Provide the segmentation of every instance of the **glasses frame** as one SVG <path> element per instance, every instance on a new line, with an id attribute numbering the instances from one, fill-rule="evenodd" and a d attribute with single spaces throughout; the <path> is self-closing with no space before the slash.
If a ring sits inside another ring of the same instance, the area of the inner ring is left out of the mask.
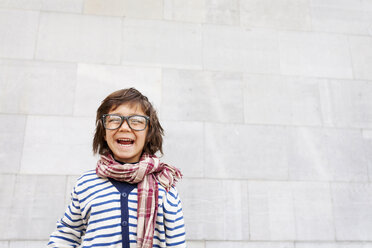
<path id="1" fill-rule="evenodd" d="M 116 114 L 103 114 L 101 118 L 102 123 L 105 129 L 110 130 L 114 130 L 119 129 L 122 125 L 125 119 L 127 123 L 129 127 L 129 128 L 135 131 L 142 131 L 146 129 L 148 125 L 150 119 L 148 116 L 140 115 L 123 116 Z M 144 117 L 146 121 L 145 126 L 143 129 L 136 129 L 132 128 L 130 124 L 129 119 L 133 117 Z M 107 128 L 104 120 L 106 116 L 113 116 L 120 117 L 121 119 L 121 121 L 117 128 L 111 129 L 113 128 Z"/>

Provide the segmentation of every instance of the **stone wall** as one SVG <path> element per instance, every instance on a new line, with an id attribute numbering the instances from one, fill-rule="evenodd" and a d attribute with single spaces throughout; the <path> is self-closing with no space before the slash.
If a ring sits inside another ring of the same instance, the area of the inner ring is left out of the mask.
<path id="1" fill-rule="evenodd" d="M 91 147 L 96 109 L 106 95 L 120 88 L 135 87 L 149 97 L 156 107 L 165 130 L 164 161 L 181 168 L 185 178 L 178 186 L 182 199 L 190 248 L 372 248 L 372 0 L 80 0 L 0 0 L 0 248 L 34 248 L 44 246 L 69 201 L 69 193 L 79 174 L 95 167 L 96 158 L 92 154 Z"/>

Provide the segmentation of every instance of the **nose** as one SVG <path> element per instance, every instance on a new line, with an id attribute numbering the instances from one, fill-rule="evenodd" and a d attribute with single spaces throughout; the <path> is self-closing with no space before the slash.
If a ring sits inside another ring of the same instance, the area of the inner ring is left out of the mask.
<path id="1" fill-rule="evenodd" d="M 125 119 L 119 128 L 120 131 L 131 131 L 131 129 L 128 124 L 127 120 Z"/>

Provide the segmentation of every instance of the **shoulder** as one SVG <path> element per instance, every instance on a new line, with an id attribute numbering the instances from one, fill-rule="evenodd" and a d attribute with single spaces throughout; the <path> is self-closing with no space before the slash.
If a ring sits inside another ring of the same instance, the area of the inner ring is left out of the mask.
<path id="1" fill-rule="evenodd" d="M 78 178 L 75 185 L 75 189 L 80 189 L 88 187 L 92 185 L 92 184 L 96 184 L 102 182 L 107 181 L 107 179 L 101 178 L 97 176 L 95 169 L 93 169 L 85 172 Z"/>

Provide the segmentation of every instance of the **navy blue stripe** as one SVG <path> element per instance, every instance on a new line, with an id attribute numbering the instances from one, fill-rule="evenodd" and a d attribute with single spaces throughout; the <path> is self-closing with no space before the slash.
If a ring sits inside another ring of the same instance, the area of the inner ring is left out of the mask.
<path id="1" fill-rule="evenodd" d="M 96 174 L 95 170 L 90 170 L 86 172 L 85 173 L 77 179 L 79 180 L 78 181 L 83 178 L 87 176 L 93 175 L 97 175 Z"/>
<path id="2" fill-rule="evenodd" d="M 71 210 L 71 206 L 69 204 L 68 208 L 71 214 L 74 215 L 80 215 L 80 213 L 76 213 Z"/>
<path id="3" fill-rule="evenodd" d="M 182 241 L 174 243 L 166 243 L 167 247 L 170 246 L 174 246 L 179 245 L 185 243 L 185 240 Z"/>
<path id="4" fill-rule="evenodd" d="M 118 241 L 117 241 L 109 243 L 99 243 L 93 244 L 90 246 L 84 246 L 81 248 L 89 248 L 93 247 L 102 246 L 100 247 L 108 246 L 119 243 L 123 242 L 120 240 Z"/>
<path id="5" fill-rule="evenodd" d="M 174 211 L 169 211 L 165 208 L 164 207 L 164 212 L 168 214 L 172 214 L 175 215 L 183 210 L 181 209 L 183 208 L 178 209 L 175 213 Z"/>
<path id="6" fill-rule="evenodd" d="M 164 220 L 168 222 L 173 223 L 177 222 L 183 219 L 183 216 L 180 217 L 173 220 L 169 219 L 168 219 L 164 217 Z"/>
<path id="7" fill-rule="evenodd" d="M 87 225 L 92 224 L 105 221 L 113 219 L 121 218 L 121 215 L 115 215 L 117 216 L 112 216 L 108 217 L 95 220 L 88 223 L 89 224 Z"/>
<path id="8" fill-rule="evenodd" d="M 115 200 L 110 200 L 98 203 L 92 204 L 91 207 L 94 207 L 110 203 L 115 202 L 120 202 L 120 200 L 118 199 L 113 199 Z"/>
<path id="9" fill-rule="evenodd" d="M 72 243 L 80 244 L 80 243 L 74 240 L 61 236 L 52 235 L 49 237 L 51 237 L 64 240 L 69 242 Z"/>
<path id="10" fill-rule="evenodd" d="M 73 229 L 76 228 L 81 228 L 79 227 L 84 226 L 84 224 L 78 225 L 77 226 L 71 225 L 68 224 L 61 219 L 60 222 L 61 225 L 66 227 L 66 226 Z"/>
<path id="11" fill-rule="evenodd" d="M 84 198 L 80 200 L 80 203 L 84 202 L 85 200 L 98 193 L 111 188 L 114 186 L 112 185 L 110 185 L 106 187 L 99 190 L 93 192 Z M 118 193 L 117 191 L 116 193 Z"/>
<path id="12" fill-rule="evenodd" d="M 83 212 L 86 207 L 87 207 L 89 202 L 93 200 L 105 197 L 111 195 L 116 195 L 114 194 L 118 195 L 120 193 L 118 192 L 113 192 L 109 193 L 95 197 L 96 198 L 91 199 L 81 211 Z M 90 205 L 92 206 L 95 205 L 95 206 L 102 205 L 102 203 L 98 203 Z M 119 200 L 110 200 L 103 202 L 104 203 L 106 203 L 110 201 L 121 201 Z"/>
<path id="13" fill-rule="evenodd" d="M 184 224 L 177 226 L 173 228 L 167 227 L 166 229 L 170 230 L 171 231 L 181 228 L 185 227 L 184 226 Z"/>
<path id="14" fill-rule="evenodd" d="M 75 220 L 70 217 L 67 213 L 68 212 L 65 212 L 64 216 L 72 222 L 78 222 L 83 220 L 80 218 Z"/>
<path id="15" fill-rule="evenodd" d="M 186 235 L 185 234 L 185 232 L 182 233 L 174 235 L 167 235 L 166 233 L 166 236 L 165 234 L 166 238 L 171 238 L 169 239 L 176 238 L 182 236 Z"/>
<path id="16" fill-rule="evenodd" d="M 65 231 L 61 230 L 57 230 L 60 232 L 65 234 L 69 234 L 72 235 L 78 239 L 80 239 L 82 238 L 70 232 Z"/>
<path id="17" fill-rule="evenodd" d="M 120 207 L 116 207 L 114 208 L 106 209 L 92 213 L 91 216 L 94 215 L 95 215 L 108 212 L 122 209 Z"/>
<path id="18" fill-rule="evenodd" d="M 137 217 L 132 215 L 128 215 L 128 217 L 133 219 L 137 219 Z"/>
<path id="19" fill-rule="evenodd" d="M 172 202 L 168 200 L 170 199 L 167 199 L 167 203 L 172 206 L 175 207 L 176 207 L 181 203 L 180 199 L 177 203 L 172 203 Z"/>
<path id="20" fill-rule="evenodd" d="M 165 232 L 166 231 L 162 231 L 157 228 L 155 228 L 155 231 L 159 232 L 160 234 L 164 234 Z"/>
<path id="21" fill-rule="evenodd" d="M 130 235 L 137 236 L 137 233 L 133 232 L 129 232 Z"/>
<path id="22" fill-rule="evenodd" d="M 78 195 L 81 194 L 87 191 L 88 190 L 101 185 L 109 183 L 109 181 L 105 181 L 98 183 L 85 188 L 86 189 L 84 189 L 75 193 Z"/>
<path id="23" fill-rule="evenodd" d="M 76 185 L 79 187 L 85 184 L 86 183 L 97 180 L 101 179 L 102 178 L 94 177 L 96 178 L 92 178 L 79 183 Z"/>
<path id="24" fill-rule="evenodd" d="M 161 239 L 157 236 L 154 236 L 154 239 L 156 239 L 160 241 L 161 242 L 165 242 L 166 240 L 165 239 Z"/>
<path id="25" fill-rule="evenodd" d="M 89 241 L 99 238 L 110 237 L 118 235 L 121 235 L 121 232 L 115 232 L 117 233 L 106 234 L 98 235 L 91 238 L 85 238 L 84 241 Z"/>
<path id="26" fill-rule="evenodd" d="M 111 225 L 103 226 L 88 230 L 86 233 L 89 233 L 104 229 L 114 228 L 120 226 L 120 224 L 115 224 Z"/>

